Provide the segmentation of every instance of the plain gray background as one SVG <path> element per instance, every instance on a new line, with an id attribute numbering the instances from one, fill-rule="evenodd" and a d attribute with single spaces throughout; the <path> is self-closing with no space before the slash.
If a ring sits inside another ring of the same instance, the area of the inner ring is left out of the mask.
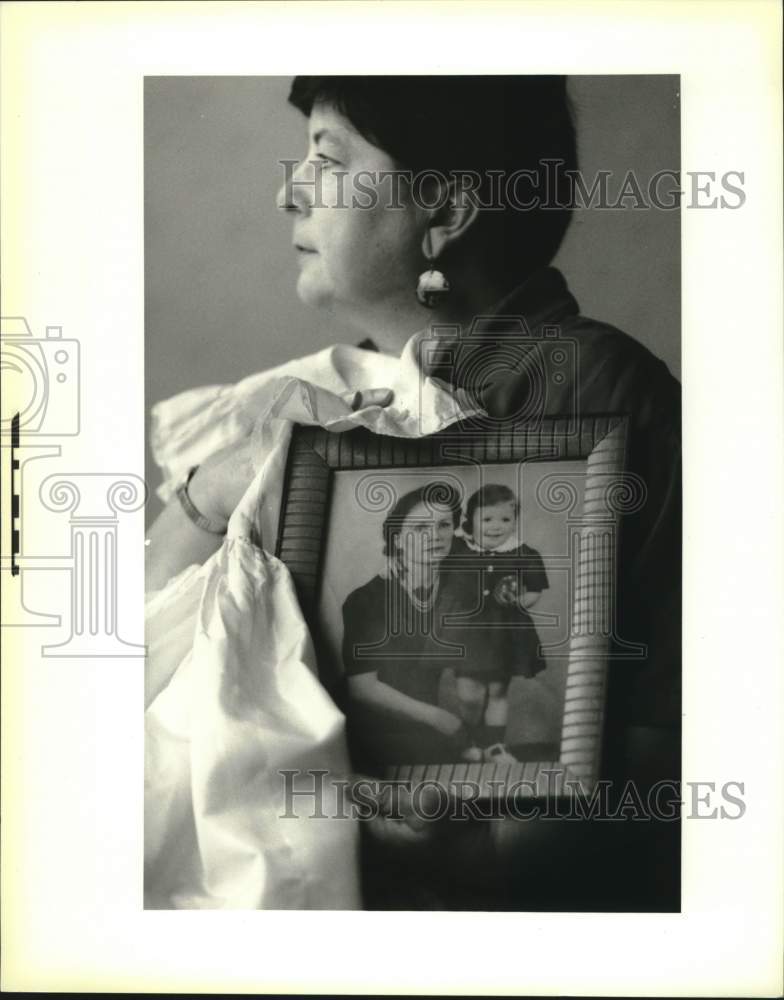
<path id="1" fill-rule="evenodd" d="M 275 207 L 275 196 L 284 176 L 278 160 L 301 158 L 305 152 L 306 119 L 286 103 L 290 77 L 148 77 L 145 82 L 145 340 L 146 406 L 193 386 L 225 383 L 335 342 L 356 342 L 356 335 L 301 304 L 294 293 L 297 269 L 291 245 L 291 219 Z M 626 209 L 577 211 L 555 264 L 566 276 L 584 314 L 614 324 L 645 344 L 680 376 L 680 212 Z M 675 76 L 571 77 L 570 92 L 576 115 L 581 168 L 588 182 L 598 170 L 612 170 L 616 191 L 627 171 L 633 169 L 643 185 L 659 170 L 680 168 L 679 78 Z M 161 479 L 147 452 L 148 516 L 156 515 L 161 507 L 153 492 Z"/>

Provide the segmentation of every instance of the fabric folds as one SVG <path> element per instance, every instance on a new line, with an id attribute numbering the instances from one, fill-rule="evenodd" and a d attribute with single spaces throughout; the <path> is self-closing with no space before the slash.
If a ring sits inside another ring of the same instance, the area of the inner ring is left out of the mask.
<path id="1" fill-rule="evenodd" d="M 152 908 L 342 909 L 360 907 L 357 821 L 312 818 L 314 814 L 341 815 L 340 780 L 350 771 L 343 717 L 318 681 L 315 651 L 287 569 L 273 554 L 288 445 L 294 423 L 320 425 L 337 432 L 361 425 L 383 434 L 407 437 L 431 434 L 468 415 L 448 392 L 420 374 L 417 362 L 418 334 L 399 358 L 339 345 L 227 386 L 196 388 L 157 405 L 153 410 L 152 450 L 166 477 L 158 494 L 166 501 L 188 469 L 221 448 L 253 434 L 255 476 L 232 517 L 224 544 L 203 566 L 190 566 L 149 597 L 146 608 L 145 907 Z M 392 407 L 351 411 L 342 393 L 388 386 L 396 392 Z"/>

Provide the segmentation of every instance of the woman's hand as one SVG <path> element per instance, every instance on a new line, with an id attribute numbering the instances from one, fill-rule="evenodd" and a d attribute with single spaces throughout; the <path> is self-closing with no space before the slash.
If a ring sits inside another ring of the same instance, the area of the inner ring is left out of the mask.
<path id="1" fill-rule="evenodd" d="M 521 601 L 526 590 L 523 586 L 523 593 L 519 594 L 517 577 L 511 574 L 504 576 L 494 590 L 494 596 L 497 602 L 503 606 L 509 606 L 518 605 Z"/>
<path id="2" fill-rule="evenodd" d="M 437 731 L 443 735 L 451 738 L 459 735 L 463 728 L 463 721 L 451 712 L 445 709 L 438 707 L 434 707 L 432 713 L 429 717 L 429 724 Z"/>
<path id="3" fill-rule="evenodd" d="M 253 421 L 247 420 L 242 439 L 213 454 L 200 465 L 188 484 L 188 494 L 193 504 L 202 515 L 219 524 L 226 525 L 253 478 Z M 205 531 L 190 521 L 175 496 L 150 528 L 147 539 L 146 584 L 148 591 L 160 589 L 174 576 L 188 566 L 203 563 L 221 545 L 221 537 Z M 355 411 L 368 406 L 389 406 L 395 394 L 388 388 L 376 388 L 359 392 L 346 392 L 342 397 L 348 408 Z"/>
<path id="4" fill-rule="evenodd" d="M 523 584 L 519 584 L 517 578 L 513 575 L 508 575 L 503 578 L 495 589 L 494 595 L 499 604 L 506 606 L 516 606 L 525 611 L 536 603 L 541 595 L 541 591 L 529 591 Z"/>
<path id="5" fill-rule="evenodd" d="M 373 838 L 394 847 L 413 848 L 431 843 L 443 829 L 443 821 L 437 821 L 444 804 L 438 791 L 430 784 L 424 784 L 415 791 L 410 784 L 395 782 L 387 782 L 359 775 L 353 775 L 348 790 L 349 797 L 360 804 L 362 810 L 359 814 L 366 824 L 366 828 Z M 358 789 L 361 793 L 361 798 L 356 797 Z"/>

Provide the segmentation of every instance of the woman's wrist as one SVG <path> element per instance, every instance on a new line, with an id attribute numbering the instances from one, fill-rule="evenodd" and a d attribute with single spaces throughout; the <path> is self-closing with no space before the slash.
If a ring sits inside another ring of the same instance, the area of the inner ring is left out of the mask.
<path id="1" fill-rule="evenodd" d="M 214 496 L 209 488 L 208 477 L 201 465 L 191 469 L 185 482 L 181 486 L 178 492 L 183 508 L 192 521 L 209 532 L 215 534 L 225 534 L 229 519 L 229 515 L 221 509 L 218 499 Z"/>
<path id="2" fill-rule="evenodd" d="M 435 728 L 440 732 L 450 735 L 456 735 L 462 727 L 461 719 L 450 711 L 440 706 L 432 706 L 432 710 L 429 714 L 429 724 Z"/>

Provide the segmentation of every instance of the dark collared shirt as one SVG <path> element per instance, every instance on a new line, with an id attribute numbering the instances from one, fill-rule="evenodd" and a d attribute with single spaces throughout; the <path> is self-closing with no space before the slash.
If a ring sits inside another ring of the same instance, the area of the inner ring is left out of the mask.
<path id="1" fill-rule="evenodd" d="M 645 483 L 646 499 L 641 509 L 622 517 L 620 558 L 617 580 L 618 636 L 626 642 L 645 645 L 648 654 L 642 659 L 614 661 L 611 668 L 608 717 L 611 730 L 634 725 L 676 728 L 680 727 L 681 625 L 681 388 L 664 363 L 638 342 L 612 326 L 583 317 L 560 272 L 548 266 L 534 274 L 496 307 L 492 316 L 479 319 L 471 332 L 462 331 L 448 370 L 434 365 L 429 372 L 474 395 L 494 419 L 521 413 L 529 418 L 623 414 L 631 421 L 626 468 Z M 513 363 L 516 342 L 521 351 L 545 336 L 560 339 L 567 349 L 560 382 L 545 376 L 544 389 L 531 404 L 532 383 L 529 371 Z M 522 318 L 523 328 L 518 341 L 514 335 Z M 491 373 L 476 382 L 477 371 Z"/>
<path id="2" fill-rule="evenodd" d="M 509 362 L 515 339 L 508 336 L 522 316 L 526 337 L 540 338 L 549 327 L 575 348 L 562 382 L 550 380 L 532 418 L 624 414 L 630 419 L 626 469 L 645 483 L 645 504 L 622 517 L 617 586 L 617 628 L 620 639 L 648 647 L 643 660 L 613 659 L 610 668 L 603 775 L 614 779 L 619 790 L 634 771 L 626 755 L 626 735 L 636 727 L 655 727 L 668 743 L 679 747 L 681 653 L 681 388 L 664 363 L 631 337 L 606 324 L 582 316 L 560 272 L 548 267 L 531 276 L 494 310 L 493 319 L 485 318 L 466 341 L 453 344 L 452 364 L 441 371 L 436 364 L 427 372 L 473 394 L 492 417 L 506 417 L 527 410 L 531 394 L 531 379 Z M 366 841 L 365 875 L 368 906 L 416 908 L 412 900 L 423 885 L 435 888 L 440 907 L 462 909 L 671 910 L 679 907 L 679 823 L 516 822 L 507 820 L 450 825 L 421 864 L 411 860 L 408 881 L 389 877 L 391 861 L 385 850 Z M 655 779 L 679 778 L 679 764 L 655 762 L 654 768 L 672 768 Z M 492 373 L 478 385 L 474 377 L 477 369 Z"/>

